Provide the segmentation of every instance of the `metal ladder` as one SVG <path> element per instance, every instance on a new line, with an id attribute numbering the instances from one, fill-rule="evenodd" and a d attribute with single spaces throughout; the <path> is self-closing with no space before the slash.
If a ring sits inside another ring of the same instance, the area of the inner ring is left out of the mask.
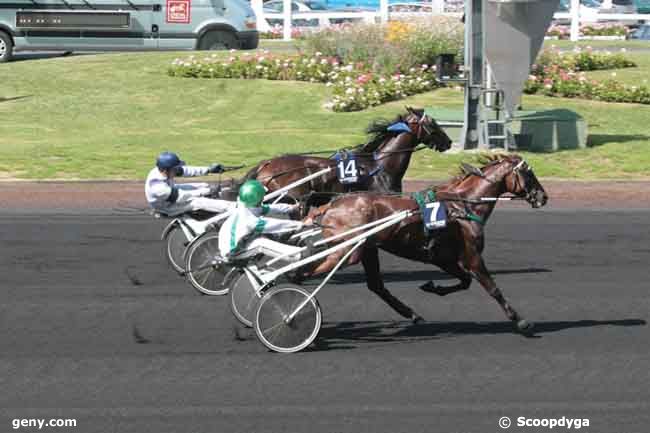
<path id="1" fill-rule="evenodd" d="M 491 88 L 481 90 L 481 139 L 480 147 L 488 149 L 495 147 L 503 147 L 507 152 L 511 138 L 508 130 L 503 103 L 504 99 L 504 93 L 501 89 Z M 496 119 L 490 119 L 490 112 L 495 113 Z"/>

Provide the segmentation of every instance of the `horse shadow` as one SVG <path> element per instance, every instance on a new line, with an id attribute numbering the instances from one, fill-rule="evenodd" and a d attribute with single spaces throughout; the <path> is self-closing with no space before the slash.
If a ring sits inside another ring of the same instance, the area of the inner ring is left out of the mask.
<path id="1" fill-rule="evenodd" d="M 406 321 L 395 322 L 373 321 L 348 321 L 335 323 L 324 323 L 317 340 L 312 350 L 316 351 L 331 350 L 347 350 L 354 349 L 364 344 L 389 344 L 428 341 L 467 335 L 486 335 L 513 334 L 515 331 L 512 323 L 503 321 L 495 322 L 427 322 L 414 325 Z M 541 338 L 543 334 L 549 334 L 571 329 L 588 328 L 604 326 L 630 327 L 647 325 L 646 320 L 635 318 L 614 320 L 589 320 L 536 322 L 532 337 Z"/>

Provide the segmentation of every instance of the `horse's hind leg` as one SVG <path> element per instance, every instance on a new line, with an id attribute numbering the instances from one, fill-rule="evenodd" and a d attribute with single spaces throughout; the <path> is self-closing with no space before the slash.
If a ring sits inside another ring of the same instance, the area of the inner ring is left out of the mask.
<path id="1" fill-rule="evenodd" d="M 362 262 L 367 278 L 367 287 L 376 294 L 398 313 L 404 317 L 410 319 L 415 323 L 424 320 L 410 308 L 395 297 L 385 288 L 382 276 L 381 277 L 380 266 L 378 255 L 378 248 L 375 246 L 368 246 L 364 248 L 362 256 Z"/>
<path id="2" fill-rule="evenodd" d="M 466 251 L 466 265 L 468 269 L 484 288 L 499 304 L 509 319 L 515 323 L 519 331 L 525 334 L 531 334 L 534 325 L 522 318 L 506 300 L 489 273 L 481 255 L 475 249 L 470 247 L 470 251 Z"/>
<path id="3" fill-rule="evenodd" d="M 444 296 L 448 294 L 468 289 L 471 286 L 472 276 L 456 262 L 447 262 L 443 263 L 434 263 L 444 271 L 460 280 L 459 284 L 448 286 L 444 286 L 436 285 L 432 280 L 418 287 L 423 291 L 436 294 L 440 296 Z"/>

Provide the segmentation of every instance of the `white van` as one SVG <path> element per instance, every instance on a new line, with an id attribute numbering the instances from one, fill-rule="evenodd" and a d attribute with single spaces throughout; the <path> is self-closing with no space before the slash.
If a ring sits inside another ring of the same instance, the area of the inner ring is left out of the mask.
<path id="1" fill-rule="evenodd" d="M 0 62 L 9 61 L 14 51 L 41 50 L 85 51 L 124 50 L 169 50 L 198 49 L 205 50 L 239 48 L 246 49 L 257 48 L 259 40 L 254 12 L 246 0 L 8 0 L 0 0 Z"/>

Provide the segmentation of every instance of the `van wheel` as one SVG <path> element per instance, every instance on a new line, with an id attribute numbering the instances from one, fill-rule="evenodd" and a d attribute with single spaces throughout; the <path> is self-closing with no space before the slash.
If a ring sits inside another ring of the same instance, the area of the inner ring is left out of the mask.
<path id="1" fill-rule="evenodd" d="M 10 61 L 13 55 L 13 44 L 11 38 L 4 32 L 0 31 L 0 63 Z"/>
<path id="2" fill-rule="evenodd" d="M 210 31 L 203 36 L 199 45 L 199 50 L 220 50 L 239 49 L 239 43 L 236 37 L 232 32 L 224 31 Z"/>

